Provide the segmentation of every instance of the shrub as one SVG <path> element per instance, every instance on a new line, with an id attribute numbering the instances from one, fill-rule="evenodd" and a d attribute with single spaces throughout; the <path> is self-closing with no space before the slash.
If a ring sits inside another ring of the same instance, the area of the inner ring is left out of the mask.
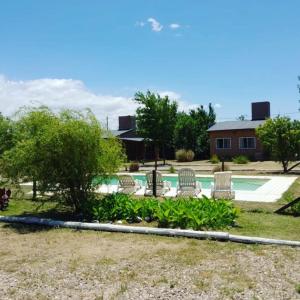
<path id="1" fill-rule="evenodd" d="M 174 167 L 175 166 L 170 166 L 169 170 L 169 174 L 170 173 L 174 174 L 176 171 Z"/>
<path id="2" fill-rule="evenodd" d="M 177 150 L 175 154 L 176 160 L 179 162 L 189 162 L 193 161 L 195 155 L 193 151 L 191 150 L 179 149 L 181 150 Z"/>
<path id="3" fill-rule="evenodd" d="M 218 200 L 210 199 L 204 196 L 202 199 L 188 198 L 168 199 L 161 201 L 154 198 L 139 199 L 135 199 L 128 195 L 122 194 L 112 194 L 105 196 L 102 200 L 93 203 L 91 209 L 93 218 L 102 221 L 107 221 L 126 220 L 129 222 L 136 222 L 141 218 L 147 221 L 156 220 L 160 227 L 181 228 L 191 228 L 195 230 L 208 229 L 219 229 L 233 225 L 237 215 L 237 209 L 235 209 L 232 202 L 227 200 Z"/>
<path id="4" fill-rule="evenodd" d="M 221 172 L 222 170 L 222 165 L 220 164 L 221 165 L 214 166 L 212 171 L 213 173 L 217 172 Z M 230 167 L 228 165 L 224 164 L 224 171 L 230 171 Z"/>
<path id="5" fill-rule="evenodd" d="M 220 162 L 220 160 L 216 154 L 212 155 L 212 156 L 209 161 L 213 164 L 216 164 Z"/>
<path id="6" fill-rule="evenodd" d="M 193 160 L 195 156 L 194 152 L 192 150 L 188 150 L 187 152 L 186 150 L 186 161 L 190 162 L 193 161 Z"/>
<path id="7" fill-rule="evenodd" d="M 176 160 L 179 162 L 185 162 L 186 160 L 186 151 L 183 149 L 179 149 L 181 150 L 177 150 L 175 154 Z"/>
<path id="8" fill-rule="evenodd" d="M 137 172 L 139 169 L 139 163 L 137 162 L 131 162 L 129 166 L 129 171 L 132 172 Z"/>
<path id="9" fill-rule="evenodd" d="M 240 155 L 235 157 L 231 160 L 236 164 L 247 164 L 249 161 L 248 157 L 244 155 Z"/>

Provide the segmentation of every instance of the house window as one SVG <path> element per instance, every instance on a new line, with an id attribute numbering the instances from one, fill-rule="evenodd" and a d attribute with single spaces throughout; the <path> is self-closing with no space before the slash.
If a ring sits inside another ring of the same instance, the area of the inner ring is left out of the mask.
<path id="1" fill-rule="evenodd" d="M 216 141 L 216 148 L 219 149 L 230 149 L 231 147 L 231 138 L 217 138 Z"/>
<path id="2" fill-rule="evenodd" d="M 253 137 L 240 137 L 239 140 L 239 148 L 242 149 L 255 149 L 256 147 L 256 139 Z"/>

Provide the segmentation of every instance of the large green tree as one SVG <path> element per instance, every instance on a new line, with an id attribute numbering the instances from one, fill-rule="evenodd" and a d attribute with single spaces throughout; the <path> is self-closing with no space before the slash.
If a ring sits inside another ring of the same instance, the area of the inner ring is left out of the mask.
<path id="1" fill-rule="evenodd" d="M 97 176 L 104 178 L 116 172 L 124 159 L 123 150 L 118 140 L 112 137 L 104 139 L 102 130 L 99 123 L 91 112 L 81 113 L 74 111 L 66 110 L 56 114 L 46 108 L 23 110 L 16 124 L 16 135 L 17 141 L 14 147 L 4 152 L 1 162 L 1 166 L 8 176 L 17 181 L 25 179 L 37 181 L 37 189 L 43 193 L 51 191 L 58 195 L 77 212 L 81 210 L 93 192 L 93 179 Z"/>
<path id="2" fill-rule="evenodd" d="M 178 104 L 174 101 L 170 101 L 169 96 L 162 97 L 158 94 L 147 91 L 145 94 L 141 92 L 137 92 L 135 95 L 135 100 L 139 105 L 139 106 L 136 112 L 137 129 L 139 134 L 144 137 L 146 142 L 154 146 L 155 154 L 155 168 L 157 168 L 157 162 L 159 155 L 161 149 L 164 157 L 164 151 L 166 147 L 172 146 L 173 142 L 173 137 L 176 120 L 177 110 Z"/>
<path id="3" fill-rule="evenodd" d="M 209 103 L 208 111 L 202 106 L 192 110 L 187 114 L 183 112 L 179 114 L 177 120 L 175 128 L 174 138 L 174 142 L 176 149 L 184 148 L 193 150 L 198 158 L 203 158 L 208 156 L 209 152 L 209 136 L 207 131 L 209 127 L 215 124 L 215 120 L 216 116 L 213 106 Z"/>
<path id="4" fill-rule="evenodd" d="M 0 112 L 0 157 L 4 152 L 12 147 L 14 143 L 14 132 L 13 128 L 14 122 L 13 124 L 12 120 L 7 117 L 4 117 Z"/>
<path id="5" fill-rule="evenodd" d="M 282 117 L 278 116 L 278 117 L 268 120 L 256 130 L 258 136 L 264 148 L 269 151 L 273 159 L 282 163 L 283 170 L 285 173 L 291 170 L 300 164 L 300 163 L 297 163 L 291 167 L 288 166 L 291 162 L 299 160 L 300 156 L 300 121 L 292 120 L 287 117 Z"/>

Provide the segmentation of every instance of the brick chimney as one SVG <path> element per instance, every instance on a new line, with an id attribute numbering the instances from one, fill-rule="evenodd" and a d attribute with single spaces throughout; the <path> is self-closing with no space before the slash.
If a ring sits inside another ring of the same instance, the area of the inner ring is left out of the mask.
<path id="1" fill-rule="evenodd" d="M 252 121 L 259 120 L 264 120 L 268 118 L 270 118 L 270 102 L 266 101 L 264 102 L 254 102 L 250 105 L 252 105 Z"/>
<path id="2" fill-rule="evenodd" d="M 135 116 L 131 116 L 130 115 L 126 116 L 119 116 L 119 130 L 125 130 L 136 129 L 136 123 Z"/>

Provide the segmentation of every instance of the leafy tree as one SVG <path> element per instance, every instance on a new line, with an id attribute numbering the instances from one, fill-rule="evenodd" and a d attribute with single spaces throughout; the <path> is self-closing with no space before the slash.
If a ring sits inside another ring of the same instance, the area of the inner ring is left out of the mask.
<path id="1" fill-rule="evenodd" d="M 118 140 L 112 137 L 104 139 L 102 130 L 99 123 L 93 114 L 89 111 L 85 114 L 74 111 L 66 110 L 57 115 L 46 108 L 40 108 L 23 111 L 21 116 L 17 123 L 17 131 L 16 129 L 17 140 L 16 145 L 11 149 L 5 152 L 1 164 L 7 175 L 17 181 L 28 178 L 27 179 L 37 181 L 37 189 L 43 193 L 51 191 L 58 195 L 77 212 L 81 211 L 83 207 L 90 197 L 93 190 L 93 179 L 97 176 L 104 178 L 116 172 L 123 161 L 124 157 L 123 150 Z"/>
<path id="2" fill-rule="evenodd" d="M 237 119 L 237 120 L 242 121 L 246 120 L 246 116 L 242 114 L 243 115 L 240 115 Z"/>
<path id="3" fill-rule="evenodd" d="M 172 146 L 173 141 L 173 137 L 176 120 L 177 111 L 177 107 L 178 107 L 176 102 L 171 102 L 168 96 L 162 97 L 158 94 L 152 93 L 148 90 L 146 94 L 139 92 L 135 94 L 135 101 L 140 105 L 136 112 L 136 116 L 138 133 L 143 137 L 144 137 L 146 142 L 154 146 L 155 154 L 155 170 L 157 167 L 157 162 L 159 155 L 160 150 L 162 150 L 164 158 L 165 159 L 164 151 L 165 147 Z"/>
<path id="4" fill-rule="evenodd" d="M 188 114 L 184 113 L 180 113 L 178 116 L 175 128 L 174 140 L 175 146 L 178 149 L 184 148 L 193 150 L 198 158 L 208 156 L 209 152 L 209 136 L 207 131 L 209 127 L 215 124 L 215 120 L 216 116 L 215 111 L 210 103 L 207 112 L 202 105 L 195 110 L 191 110 Z"/>
<path id="5" fill-rule="evenodd" d="M 283 169 L 285 173 L 291 170 L 300 164 L 299 162 L 288 169 L 290 162 L 298 160 L 300 155 L 300 121 L 295 120 L 293 121 L 287 117 L 281 117 L 279 116 L 273 119 L 269 119 L 262 125 L 257 129 L 257 135 L 262 143 L 265 149 L 271 153 L 273 159 L 282 163 Z"/>
<path id="6" fill-rule="evenodd" d="M 13 146 L 14 142 L 14 138 L 13 123 L 9 118 L 5 117 L 0 113 L 0 158 L 4 151 L 9 149 Z"/>
<path id="7" fill-rule="evenodd" d="M 174 132 L 174 140 L 175 148 L 178 149 L 192 149 L 192 150 L 196 149 L 196 142 L 197 138 L 195 134 L 195 130 L 196 124 L 195 120 L 188 114 L 184 112 L 183 112 L 178 113 L 178 114 Z"/>

